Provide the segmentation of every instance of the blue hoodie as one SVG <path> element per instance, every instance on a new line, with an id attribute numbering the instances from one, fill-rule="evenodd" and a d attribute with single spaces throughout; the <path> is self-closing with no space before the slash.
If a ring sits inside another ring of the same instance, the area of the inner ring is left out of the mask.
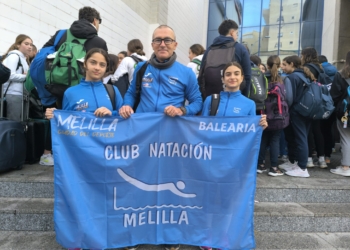
<path id="1" fill-rule="evenodd" d="M 325 73 L 327 75 L 331 78 L 332 82 L 334 79 L 334 77 L 337 72 L 337 68 L 333 65 L 327 62 L 323 62 L 325 63 L 322 63 L 322 66 Z"/>
<path id="2" fill-rule="evenodd" d="M 216 116 L 256 116 L 256 107 L 255 102 L 242 95 L 240 91 L 232 92 L 228 92 L 224 91 L 220 93 L 220 101 Z M 202 112 L 202 116 L 210 116 L 211 101 L 212 97 L 208 96 L 205 101 Z"/>
<path id="3" fill-rule="evenodd" d="M 242 44 L 236 42 L 235 47 L 235 61 L 239 63 L 242 67 L 244 73 L 245 87 L 242 93 L 244 96 L 248 96 L 251 84 L 251 63 L 249 54 L 247 50 Z M 223 45 L 234 41 L 233 37 L 220 35 L 214 39 L 213 43 L 211 46 L 214 46 Z M 206 59 L 208 53 L 210 49 L 210 47 L 206 50 L 206 51 L 203 57 L 201 67 L 203 68 L 205 67 Z M 200 86 L 203 79 L 199 78 L 198 78 L 198 82 Z"/>
<path id="4" fill-rule="evenodd" d="M 118 111 L 122 105 L 123 100 L 118 89 L 114 86 L 115 94 L 115 98 L 116 110 L 113 110 L 111 101 L 102 81 L 96 82 L 88 82 L 83 78 L 78 85 L 69 88 L 65 91 L 63 99 L 63 110 L 67 110 L 87 112 L 95 112 L 95 110 L 101 107 L 105 107 L 112 111 L 113 116 L 119 115 Z"/>

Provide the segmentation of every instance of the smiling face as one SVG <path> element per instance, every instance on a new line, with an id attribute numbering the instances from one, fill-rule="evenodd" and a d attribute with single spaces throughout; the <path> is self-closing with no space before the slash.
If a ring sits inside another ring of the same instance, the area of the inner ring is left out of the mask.
<path id="1" fill-rule="evenodd" d="M 107 62 L 104 56 L 100 53 L 98 53 L 96 52 L 89 57 L 85 63 L 86 79 L 86 81 L 100 81 L 103 77 L 106 71 L 107 66 Z"/>
<path id="2" fill-rule="evenodd" d="M 242 82 L 244 78 L 241 69 L 234 65 L 231 65 L 233 66 L 229 66 L 225 71 L 222 80 L 225 86 L 225 90 L 228 91 L 233 92 L 238 91 Z"/>
<path id="3" fill-rule="evenodd" d="M 161 62 L 163 62 L 168 59 L 172 56 L 177 46 L 177 42 L 175 40 L 175 35 L 172 29 L 171 29 L 167 27 L 162 27 L 156 29 L 153 34 L 152 48 L 153 48 L 156 58 Z M 160 44 L 158 44 L 153 40 L 156 39 L 166 39 L 166 38 L 174 40 L 169 44 L 165 44 L 165 40 L 162 40 Z"/>
<path id="4" fill-rule="evenodd" d="M 289 74 L 293 72 L 294 70 L 293 63 L 288 64 L 286 61 L 282 61 L 281 69 L 286 73 Z"/>

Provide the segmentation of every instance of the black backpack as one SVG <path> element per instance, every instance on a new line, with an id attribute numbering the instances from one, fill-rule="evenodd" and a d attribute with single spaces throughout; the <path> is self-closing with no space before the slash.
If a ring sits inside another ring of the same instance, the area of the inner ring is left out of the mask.
<path id="1" fill-rule="evenodd" d="M 221 72 L 226 64 L 230 62 L 235 62 L 235 47 L 236 41 L 234 41 L 229 43 L 221 45 L 215 46 L 211 46 L 208 52 L 205 60 L 201 65 L 199 74 L 198 79 L 200 79 L 199 86 L 200 84 L 200 90 L 202 94 L 203 99 L 212 94 L 219 93 L 223 90 L 223 86 Z"/>
<path id="2" fill-rule="evenodd" d="M 113 83 L 112 84 L 117 87 L 120 93 L 123 98 L 129 87 L 130 86 L 129 77 L 128 73 L 123 74 L 125 75 L 119 77 L 118 80 Z M 143 61 L 143 60 L 133 55 L 129 56 L 135 61 L 134 69 L 136 67 L 138 63 Z"/>

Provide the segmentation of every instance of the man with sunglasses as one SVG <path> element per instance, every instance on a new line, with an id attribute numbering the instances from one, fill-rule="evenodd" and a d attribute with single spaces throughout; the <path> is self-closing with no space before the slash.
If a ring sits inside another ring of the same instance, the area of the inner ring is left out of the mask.
<path id="1" fill-rule="evenodd" d="M 74 37 L 82 39 L 87 39 L 84 45 L 86 52 L 93 48 L 100 48 L 108 51 L 107 45 L 104 39 L 98 36 L 99 25 L 101 24 L 102 20 L 99 12 L 95 9 L 87 6 L 79 9 L 79 20 L 73 22 L 73 23 L 69 29 Z M 43 47 L 53 46 L 56 37 L 59 31 L 57 31 L 51 38 Z M 66 40 L 67 34 L 65 33 L 60 40 L 58 44 L 55 48 L 56 52 L 60 47 Z"/>
<path id="2" fill-rule="evenodd" d="M 176 61 L 176 55 L 175 51 L 177 44 L 175 34 L 172 28 L 166 25 L 160 25 L 153 33 L 152 47 L 154 52 L 151 57 L 142 78 L 141 87 L 140 102 L 135 113 L 152 112 L 163 112 L 170 117 L 185 115 L 194 115 L 201 111 L 202 105 L 202 100 L 195 75 L 192 70 Z M 135 70 L 133 79 L 129 88 L 124 98 L 124 104 L 118 113 L 124 118 L 128 118 L 134 112 L 133 109 L 137 97 L 136 84 L 137 74 L 146 62 L 143 62 L 138 64 Z M 189 104 L 185 105 L 185 100 L 188 100 Z"/>

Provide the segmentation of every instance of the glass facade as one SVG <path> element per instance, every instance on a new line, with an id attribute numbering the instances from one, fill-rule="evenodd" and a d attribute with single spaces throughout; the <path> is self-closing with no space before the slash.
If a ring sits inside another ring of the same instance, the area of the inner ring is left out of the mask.
<path id="1" fill-rule="evenodd" d="M 323 15 L 324 0 L 210 0 L 209 7 L 208 32 L 207 43 L 209 47 L 212 43 L 213 39 L 218 36 L 218 27 L 223 20 L 227 19 L 231 19 L 235 21 L 239 24 L 239 41 L 247 46 L 252 54 L 260 56 L 263 62 L 266 62 L 267 56 L 279 54 L 282 58 L 288 55 L 298 54 L 299 56 L 302 49 L 308 47 L 314 47 L 321 54 L 321 47 Z"/>

